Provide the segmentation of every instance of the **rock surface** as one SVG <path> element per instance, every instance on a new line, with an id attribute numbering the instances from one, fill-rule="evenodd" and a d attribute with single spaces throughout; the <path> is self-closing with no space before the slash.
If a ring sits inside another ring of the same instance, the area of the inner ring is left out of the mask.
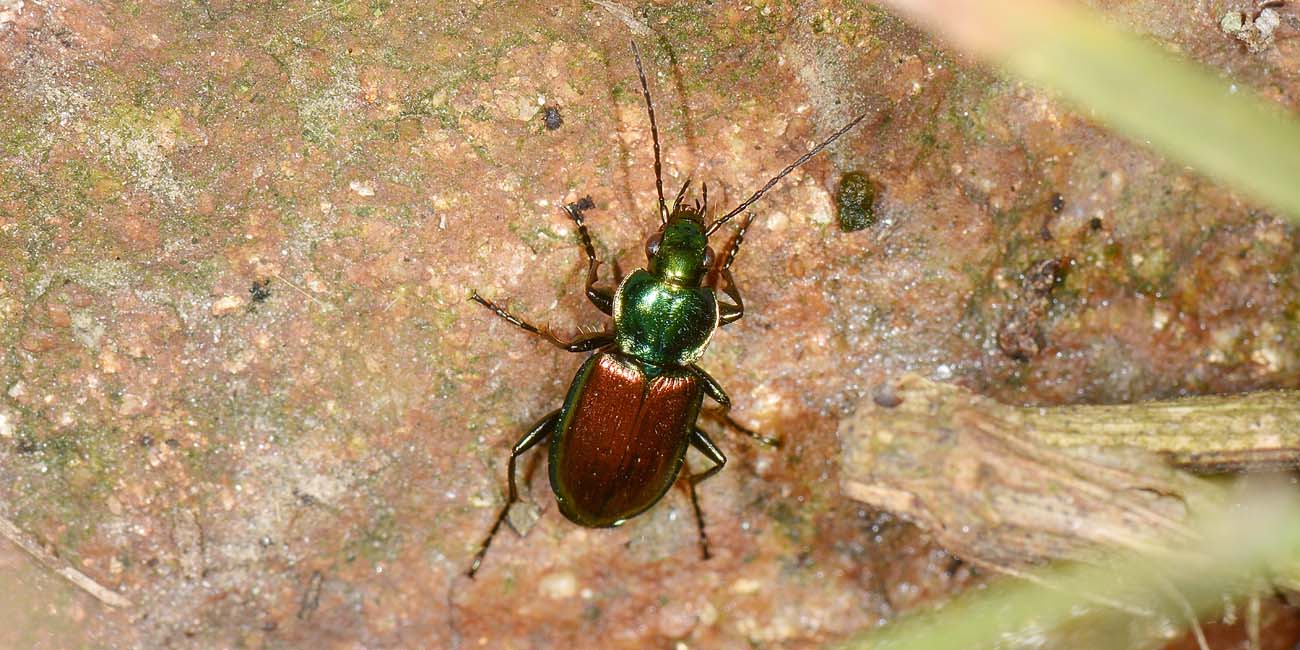
<path id="1" fill-rule="evenodd" d="M 1296 231 L 1232 192 L 1104 131 L 1041 93 L 972 65 L 890 15 L 861 2 L 649 3 L 509 2 L 60 2 L 0 3 L 0 513 L 137 606 L 111 612 L 72 593 L 49 597 L 65 621 L 99 647 L 814 647 L 961 588 L 971 575 L 909 526 L 864 509 L 838 494 L 836 421 L 885 378 L 910 370 L 1016 403 L 1106 402 L 1300 385 L 1300 267 Z M 503 497 L 507 450 L 532 422 L 559 405 L 580 357 L 555 350 L 465 300 L 473 289 L 563 333 L 602 322 L 580 292 L 585 265 L 560 203 L 594 197 L 588 220 L 600 258 L 636 269 L 655 219 L 650 134 L 627 44 L 635 27 L 647 61 L 665 148 L 665 184 L 671 193 L 689 176 L 709 183 L 711 205 L 727 209 L 858 111 L 875 115 L 764 198 L 735 268 L 748 313 L 716 338 L 702 364 L 729 390 L 740 422 L 786 441 L 778 452 L 719 431 L 730 465 L 700 489 L 716 558 L 700 561 L 688 498 L 676 489 L 655 509 L 617 530 L 581 530 L 556 513 L 537 453 L 524 492 L 542 511 L 525 537 L 504 531 L 475 582 L 462 577 Z M 1218 15 L 1247 8 L 1211 2 L 1097 3 L 1117 21 L 1268 95 L 1293 112 L 1300 108 L 1300 43 L 1286 6 L 1270 47 L 1252 54 L 1218 27 Z M 849 169 L 867 170 L 879 186 L 874 226 L 847 234 L 835 225 L 833 183 Z M 1033 319 L 1016 319 L 1026 276 L 1046 260 L 1059 260 L 1061 279 Z M 544 106 L 562 107 L 563 125 L 547 129 Z M 1035 344 L 1000 350 L 999 333 Z"/>

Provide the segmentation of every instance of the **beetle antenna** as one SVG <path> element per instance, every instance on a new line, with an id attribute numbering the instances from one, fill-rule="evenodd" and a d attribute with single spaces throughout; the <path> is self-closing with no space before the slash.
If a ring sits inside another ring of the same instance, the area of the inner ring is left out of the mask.
<path id="1" fill-rule="evenodd" d="M 636 44 L 633 40 L 630 45 L 634 55 L 638 75 L 646 104 L 652 131 L 654 158 L 654 166 L 656 186 L 661 223 L 667 223 L 668 213 L 664 197 L 662 178 L 660 148 L 654 111 L 646 77 L 643 70 L 641 58 Z"/>
<path id="2" fill-rule="evenodd" d="M 707 183 L 703 181 L 702 186 L 702 207 L 699 214 L 703 215 L 707 214 L 708 202 L 707 187 Z"/>
<path id="3" fill-rule="evenodd" d="M 783 178 L 849 131 L 869 115 L 870 110 L 859 115 L 822 142 L 785 168 L 747 199 L 734 209 L 712 223 L 705 232 L 706 236 L 710 235 L 729 220 L 746 209 L 760 198 Z"/>

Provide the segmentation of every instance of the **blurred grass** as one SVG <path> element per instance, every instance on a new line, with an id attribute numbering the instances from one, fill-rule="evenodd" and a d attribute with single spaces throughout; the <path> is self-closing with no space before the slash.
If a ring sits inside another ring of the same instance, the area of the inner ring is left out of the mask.
<path id="1" fill-rule="evenodd" d="M 1011 73 L 1057 94 L 1088 117 L 1271 208 L 1300 226 L 1300 120 L 1250 89 L 1169 52 L 1156 43 L 1108 25 L 1097 12 L 1051 0 L 883 0 L 886 4 L 937 32 L 962 49 L 999 64 Z M 1207 543 L 1176 558 L 1137 555 L 1109 558 L 1093 566 L 1058 566 L 1033 574 L 1031 581 L 1000 580 L 985 590 L 964 594 L 939 610 L 902 617 L 884 627 L 863 632 L 834 648 L 843 650 L 962 649 L 1015 645 L 1015 637 L 1061 627 L 1083 615 L 1116 618 L 1119 610 L 1096 607 L 1096 602 L 1117 600 L 1155 609 L 1160 615 L 1180 621 L 1179 603 L 1202 617 L 1226 597 L 1243 597 L 1267 584 L 1260 579 L 1272 568 L 1300 566 L 1300 502 L 1268 499 L 1240 508 L 1201 528 Z M 1127 648 L 1119 636 L 1126 625 L 1096 624 L 1091 642 L 1074 647 Z"/>
<path id="2" fill-rule="evenodd" d="M 1268 584 L 1262 576 L 1300 563 L 1300 502 L 1285 484 L 1270 493 L 1259 493 L 1198 525 L 1204 543 L 1164 556 L 1128 554 L 1102 558 L 1089 566 L 1063 565 L 1033 573 L 1032 581 L 999 580 L 987 589 L 966 593 L 938 610 L 905 616 L 881 628 L 865 631 L 845 643 L 830 646 L 836 650 L 968 650 L 997 647 L 1017 647 L 1013 640 L 1018 636 L 1040 634 L 1086 614 L 1091 617 L 1089 640 L 1069 647 L 1115 649 L 1132 647 L 1125 635 L 1132 627 L 1110 619 L 1132 618 L 1132 614 L 1100 603 L 1124 603 L 1150 612 L 1145 615 L 1183 622 L 1192 609 L 1201 617 L 1223 602 L 1223 597 L 1242 597 L 1261 590 Z"/>
<path id="3" fill-rule="evenodd" d="M 1058 94 L 1083 113 L 1133 140 L 1152 148 L 1279 212 L 1300 226 L 1300 121 L 1250 89 L 1170 53 L 1156 43 L 1110 26 L 1096 12 L 1048 0 L 888 0 L 884 2 L 938 31 L 968 51 L 997 62 L 1014 74 Z"/>

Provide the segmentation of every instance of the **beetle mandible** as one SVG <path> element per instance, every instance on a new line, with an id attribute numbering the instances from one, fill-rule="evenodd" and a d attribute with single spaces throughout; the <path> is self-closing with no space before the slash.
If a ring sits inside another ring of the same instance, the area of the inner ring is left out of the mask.
<path id="1" fill-rule="evenodd" d="M 678 479 L 689 445 L 714 464 L 706 470 L 686 475 L 703 557 L 711 556 L 695 486 L 720 471 L 727 461 L 722 451 L 696 423 L 706 394 L 722 408 L 720 418 L 742 432 L 772 446 L 777 443 L 741 426 L 725 414 L 731 401 L 718 382 L 696 364 L 716 330 L 739 320 L 744 314 L 743 302 L 730 270 L 754 214 L 747 212 L 715 274 L 710 273 L 718 262 L 708 240 L 713 233 L 758 200 L 780 180 L 860 123 L 869 113 L 863 112 L 781 171 L 737 207 L 707 225 L 707 184 L 693 206 L 682 202 L 691 180 L 686 180 L 669 210 L 664 198 L 659 143 L 654 109 L 636 42 L 631 45 L 651 127 L 660 229 L 646 241 L 647 267 L 627 275 L 614 292 L 596 287 L 598 261 L 579 205 L 563 206 L 576 226 L 588 263 L 585 285 L 586 296 L 599 310 L 613 318 L 613 329 L 564 340 L 545 329 L 526 322 L 474 292 L 470 298 L 521 329 L 540 336 L 565 351 L 594 353 L 579 368 L 562 406 L 544 416 L 513 446 L 508 465 L 508 497 L 466 574 L 472 578 L 479 569 L 491 543 L 518 497 L 515 463 L 520 455 L 549 438 L 549 479 L 560 510 L 571 522 L 590 527 L 615 527 L 655 505 Z M 718 301 L 718 289 L 732 302 Z"/>

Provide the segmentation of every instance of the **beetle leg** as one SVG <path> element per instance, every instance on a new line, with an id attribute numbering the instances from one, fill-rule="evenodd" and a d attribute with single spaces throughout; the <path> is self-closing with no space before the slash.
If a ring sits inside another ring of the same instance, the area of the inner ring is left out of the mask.
<path id="1" fill-rule="evenodd" d="M 702 556 L 706 560 L 711 557 L 702 511 L 699 504 L 695 487 L 699 483 L 721 471 L 726 463 L 726 456 L 707 435 L 702 429 L 695 428 L 688 442 L 694 448 L 715 464 L 710 468 L 698 474 L 694 473 L 688 474 L 688 485 L 690 496 L 696 519 Z"/>
<path id="2" fill-rule="evenodd" d="M 560 414 L 559 408 L 540 419 L 513 447 L 508 465 L 508 497 L 474 559 L 466 575 L 472 579 L 478 570 L 494 537 L 505 520 L 511 507 L 519 499 L 516 481 L 516 462 L 518 457 L 547 438 Z"/>
<path id="3" fill-rule="evenodd" d="M 737 232 L 733 238 L 720 268 L 720 274 L 723 281 L 723 293 L 732 300 L 733 304 L 720 303 L 721 326 L 733 323 L 743 317 L 744 311 L 743 302 L 735 282 L 729 270 L 737 255 L 747 230 L 754 219 L 753 213 L 748 213 Z"/>
<path id="4" fill-rule="evenodd" d="M 736 256 L 742 243 L 747 230 L 754 219 L 753 213 L 748 213 L 742 222 L 736 234 L 731 240 L 731 244 L 725 257 L 721 269 L 723 272 L 728 271 Z"/>
<path id="5" fill-rule="evenodd" d="M 734 429 L 752 438 L 763 445 L 776 448 L 781 447 L 778 439 L 766 436 L 741 424 L 729 416 L 728 412 L 731 406 L 731 400 L 719 383 L 705 371 L 697 365 L 689 366 L 702 381 L 702 387 L 706 394 L 720 405 L 721 409 L 704 409 L 702 414 L 719 420 Z"/>
<path id="6" fill-rule="evenodd" d="M 729 427 L 751 438 L 760 444 L 769 447 L 779 449 L 781 446 L 781 441 L 777 438 L 771 437 L 749 428 L 743 425 L 730 416 L 726 411 L 720 410 L 707 409 L 702 411 L 703 415 L 713 418 L 723 423 Z"/>
<path id="7" fill-rule="evenodd" d="M 583 334 L 571 340 L 561 339 L 550 332 L 524 321 L 503 308 L 473 292 L 471 300 L 480 304 L 492 311 L 498 316 L 526 331 L 541 336 L 557 347 L 572 352 L 587 352 L 604 347 L 614 342 L 614 335 L 606 332 L 590 334 Z"/>
<path id="8" fill-rule="evenodd" d="M 614 285 L 621 285 L 625 275 L 617 259 L 616 259 L 611 262 L 611 263 L 613 273 Z"/>
<path id="9" fill-rule="evenodd" d="M 702 383 L 702 387 L 704 391 L 708 396 L 719 404 L 724 412 L 730 408 L 731 404 L 731 400 L 719 383 L 700 367 L 693 363 L 689 368 L 698 376 Z"/>
<path id="10" fill-rule="evenodd" d="M 741 296 L 729 269 L 724 268 L 721 272 L 723 283 L 722 292 L 732 300 L 734 304 L 728 304 L 724 302 L 719 302 L 720 318 L 720 326 L 726 326 L 742 318 L 744 314 L 744 306 Z"/>
<path id="11" fill-rule="evenodd" d="M 587 352 L 605 347 L 615 342 L 615 337 L 611 334 L 602 331 L 601 333 L 583 334 L 569 341 L 565 341 L 547 333 L 546 337 L 553 345 L 570 352 Z"/>
<path id="12" fill-rule="evenodd" d="M 599 264 L 587 229 L 582 214 L 583 209 L 592 205 L 588 197 L 585 201 L 574 204 L 566 204 L 562 207 L 576 225 L 580 236 L 580 242 L 588 259 L 588 267 L 585 288 L 588 299 L 601 311 L 607 315 L 612 315 L 613 294 L 609 289 L 599 289 L 594 286 L 597 281 L 597 271 Z"/>

